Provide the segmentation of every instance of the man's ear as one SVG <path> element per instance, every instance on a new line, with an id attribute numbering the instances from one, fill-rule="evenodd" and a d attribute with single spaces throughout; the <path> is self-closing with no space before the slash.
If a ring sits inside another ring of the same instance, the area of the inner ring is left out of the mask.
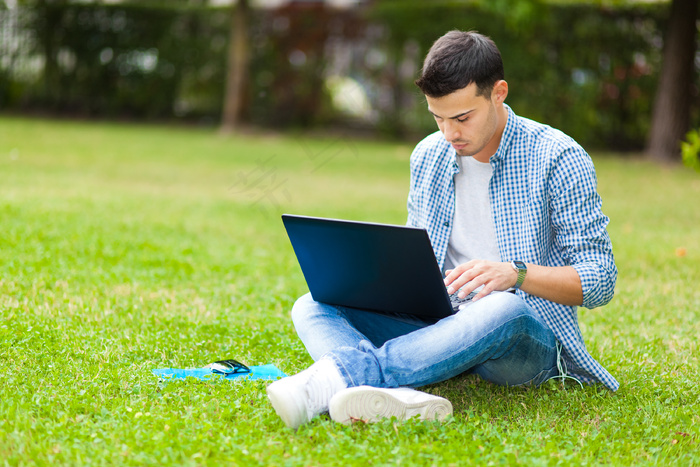
<path id="1" fill-rule="evenodd" d="M 494 84 L 491 96 L 494 104 L 498 105 L 503 104 L 508 94 L 508 83 L 504 80 L 499 80 Z"/>

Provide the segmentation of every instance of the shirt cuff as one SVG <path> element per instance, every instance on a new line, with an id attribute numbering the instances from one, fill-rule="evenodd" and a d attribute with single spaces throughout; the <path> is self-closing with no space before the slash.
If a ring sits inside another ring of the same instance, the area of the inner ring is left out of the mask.
<path id="1" fill-rule="evenodd" d="M 614 294 L 614 279 L 599 265 L 595 263 L 580 263 L 571 266 L 577 271 L 580 278 L 582 288 L 583 298 L 582 306 L 590 309 L 607 304 L 612 298 Z"/>

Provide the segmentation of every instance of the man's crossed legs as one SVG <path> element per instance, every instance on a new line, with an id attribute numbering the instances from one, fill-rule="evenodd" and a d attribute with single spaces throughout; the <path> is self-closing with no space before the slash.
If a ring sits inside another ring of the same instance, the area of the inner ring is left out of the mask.
<path id="1" fill-rule="evenodd" d="M 315 302 L 308 293 L 297 301 L 292 311 L 292 317 L 296 330 L 315 363 L 297 375 L 277 381 L 268 387 L 268 394 L 275 409 L 288 426 L 295 428 L 329 409 L 333 419 L 343 422 L 353 419 L 376 419 L 388 416 L 407 418 L 417 415 L 422 418 L 442 418 L 452 411 L 450 403 L 441 398 L 409 389 L 443 381 L 465 372 L 472 372 L 491 382 L 502 385 L 538 385 L 557 374 L 557 342 L 552 332 L 526 303 L 514 294 L 499 291 L 490 295 L 435 323 L 427 322 L 412 317 L 387 315 Z"/>

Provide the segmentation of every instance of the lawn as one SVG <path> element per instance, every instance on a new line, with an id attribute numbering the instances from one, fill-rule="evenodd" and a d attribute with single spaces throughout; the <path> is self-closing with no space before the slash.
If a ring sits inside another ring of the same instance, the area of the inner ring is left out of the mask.
<path id="1" fill-rule="evenodd" d="M 636 158 L 593 154 L 620 273 L 614 300 L 604 308 L 580 311 L 581 326 L 590 352 L 619 379 L 622 388 L 614 394 L 600 387 L 550 382 L 537 389 L 501 388 L 467 375 L 425 389 L 451 399 L 456 413 L 444 424 L 413 421 L 344 426 L 322 417 L 296 431 L 285 428 L 268 403 L 262 381 L 158 381 L 151 369 L 199 367 L 221 358 L 236 358 L 251 365 L 274 364 L 290 375 L 311 364 L 287 317 L 292 302 L 307 289 L 278 215 L 285 212 L 401 224 L 404 220 L 411 144 L 362 141 L 343 136 L 253 134 L 223 137 L 210 129 L 55 121 L 0 117 L 0 465 L 417 465 L 554 464 L 679 465 L 700 464 L 699 342 L 700 330 L 700 175 L 683 168 L 662 168 Z"/>

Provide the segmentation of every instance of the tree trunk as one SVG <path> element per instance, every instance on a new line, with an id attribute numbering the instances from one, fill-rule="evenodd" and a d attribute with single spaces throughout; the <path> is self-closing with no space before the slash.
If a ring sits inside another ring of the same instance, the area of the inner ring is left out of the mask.
<path id="1" fill-rule="evenodd" d="M 250 20 L 250 11 L 249 0 L 238 0 L 237 6 L 233 8 L 231 17 L 226 86 L 221 127 L 221 131 L 225 133 L 232 132 L 241 125 L 248 81 L 249 55 L 248 25 Z"/>
<path id="2" fill-rule="evenodd" d="M 658 162 L 667 163 L 680 161 L 680 143 L 689 129 L 691 99 L 690 99 L 697 31 L 696 22 L 698 11 L 698 0 L 673 0 L 664 43 L 662 68 L 655 99 L 650 136 L 647 148 L 647 152 L 650 158 Z"/>

